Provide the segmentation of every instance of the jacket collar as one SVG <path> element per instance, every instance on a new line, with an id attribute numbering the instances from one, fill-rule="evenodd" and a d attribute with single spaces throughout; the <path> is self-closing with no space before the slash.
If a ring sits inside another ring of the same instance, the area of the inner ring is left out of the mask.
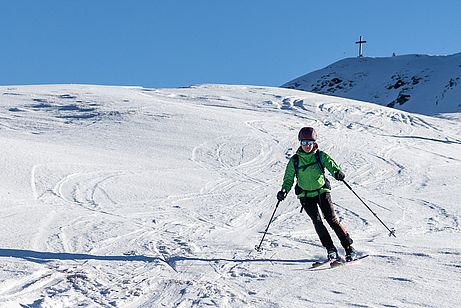
<path id="1" fill-rule="evenodd" d="M 301 146 L 300 145 L 296 153 L 299 155 L 308 156 L 314 154 L 318 149 L 318 147 L 316 143 L 315 142 L 314 147 L 313 151 L 312 151 L 308 153 L 307 153 L 303 150 Z"/>

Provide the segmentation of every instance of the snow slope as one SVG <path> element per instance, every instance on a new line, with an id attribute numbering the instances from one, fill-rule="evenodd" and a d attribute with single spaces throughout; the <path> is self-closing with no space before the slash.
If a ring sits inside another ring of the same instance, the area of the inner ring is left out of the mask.
<path id="1" fill-rule="evenodd" d="M 458 115 L 440 118 L 417 115 L 371 104 L 288 89 L 247 86 L 206 85 L 177 89 L 156 89 L 70 85 L 0 87 L 0 307 L 7 307 L 245 307 L 456 307 L 459 301 L 456 290 L 461 288 L 460 202 L 461 198 L 461 128 Z M 278 208 L 261 253 L 254 251 L 273 212 L 286 163 L 297 147 L 297 131 L 304 126 L 313 126 L 318 130 L 320 148 L 331 154 L 345 171 L 347 181 L 387 224 L 396 229 L 397 238 L 389 238 L 384 228 L 344 185 L 333 180 L 333 197 L 338 215 L 352 236 L 359 251 L 371 255 L 360 263 L 335 269 L 312 271 L 308 267 L 325 256 L 307 214 L 300 212 L 293 191 Z"/>
<path id="2" fill-rule="evenodd" d="M 375 58 L 366 57 L 361 60 L 354 58 L 343 59 L 325 68 L 305 75 L 286 83 L 282 87 L 295 89 L 376 103 L 406 111 L 431 115 L 452 112 L 461 112 L 461 53 L 447 56 L 409 55 L 391 57 Z"/>

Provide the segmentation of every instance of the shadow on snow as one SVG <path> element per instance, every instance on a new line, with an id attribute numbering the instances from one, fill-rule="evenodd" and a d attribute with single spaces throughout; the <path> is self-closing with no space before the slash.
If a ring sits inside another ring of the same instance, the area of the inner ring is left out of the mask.
<path id="1" fill-rule="evenodd" d="M 134 261 L 147 262 L 164 262 L 174 268 L 178 262 L 203 262 L 207 263 L 212 262 L 224 262 L 247 263 L 263 263 L 267 262 L 272 264 L 277 263 L 287 264 L 308 263 L 319 261 L 319 259 L 280 259 L 258 258 L 240 258 L 236 259 L 222 258 L 207 258 L 191 257 L 173 256 L 165 258 L 153 257 L 138 255 L 105 256 L 87 254 L 73 253 L 49 252 L 42 252 L 29 250 L 9 249 L 0 249 L 0 257 L 7 257 L 18 258 L 37 263 L 45 263 L 55 260 L 59 260 L 63 261 L 68 260 L 88 260 L 111 261 L 121 261 L 130 262 Z"/>
<path id="2" fill-rule="evenodd" d="M 112 261 L 133 261 L 152 262 L 156 262 L 163 261 L 162 259 L 154 257 L 148 257 L 139 255 L 107 256 L 102 256 L 86 254 L 72 253 L 48 252 L 41 252 L 29 250 L 7 249 L 0 249 L 0 257 L 10 257 L 24 259 L 32 262 L 39 263 L 45 263 L 54 260 L 89 260 Z"/>

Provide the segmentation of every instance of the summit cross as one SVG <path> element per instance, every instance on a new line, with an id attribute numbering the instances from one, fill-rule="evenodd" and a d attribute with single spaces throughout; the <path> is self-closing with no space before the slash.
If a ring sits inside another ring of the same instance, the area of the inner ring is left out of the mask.
<path id="1" fill-rule="evenodd" d="M 360 37 L 359 41 L 354 42 L 357 44 L 359 44 L 359 58 L 361 59 L 363 56 L 363 52 L 362 54 L 363 49 L 362 48 L 362 44 L 366 43 L 368 41 L 363 40 L 363 38 L 361 34 Z"/>

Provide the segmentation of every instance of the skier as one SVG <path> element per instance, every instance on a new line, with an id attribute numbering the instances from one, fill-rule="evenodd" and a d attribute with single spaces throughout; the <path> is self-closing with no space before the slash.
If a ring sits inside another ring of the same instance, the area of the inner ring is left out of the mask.
<path id="1" fill-rule="evenodd" d="M 286 168 L 283 180 L 282 188 L 277 194 L 277 200 L 283 201 L 294 183 L 294 177 L 297 176 L 297 183 L 295 187 L 295 193 L 299 199 L 302 207 L 301 211 L 304 209 L 311 219 L 322 244 L 327 250 L 327 256 L 328 260 L 340 260 L 340 258 L 329 233 L 322 221 L 318 208 L 320 208 L 325 219 L 336 234 L 345 250 L 346 254 L 346 261 L 352 261 L 356 256 L 356 252 L 352 245 L 353 241 L 343 226 L 339 221 L 335 213 L 330 193 L 330 184 L 324 173 L 324 166 L 335 179 L 341 181 L 345 178 L 345 174 L 341 171 L 339 166 L 335 162 L 329 155 L 322 151 L 318 150 L 317 137 L 316 131 L 311 127 L 304 127 L 299 131 L 298 138 L 300 145 L 295 155 L 291 157 Z"/>

